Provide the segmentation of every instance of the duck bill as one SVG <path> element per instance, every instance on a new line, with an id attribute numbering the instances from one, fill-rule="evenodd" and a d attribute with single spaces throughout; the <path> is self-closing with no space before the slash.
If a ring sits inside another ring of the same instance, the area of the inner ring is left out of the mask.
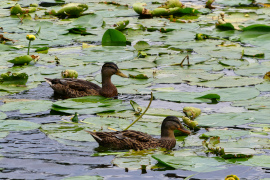
<path id="1" fill-rule="evenodd" d="M 115 74 L 122 77 L 127 78 L 128 78 L 128 76 L 124 74 L 118 69 L 116 73 Z"/>
<path id="2" fill-rule="evenodd" d="M 187 134 L 191 134 L 191 132 L 187 129 L 183 127 L 177 129 L 182 132 Z"/>

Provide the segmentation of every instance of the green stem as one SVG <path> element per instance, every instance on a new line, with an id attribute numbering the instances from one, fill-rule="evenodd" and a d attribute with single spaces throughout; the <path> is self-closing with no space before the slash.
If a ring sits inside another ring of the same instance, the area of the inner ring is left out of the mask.
<path id="1" fill-rule="evenodd" d="M 29 40 L 28 51 L 27 55 L 29 55 L 30 48 L 31 40 Z"/>
<path id="2" fill-rule="evenodd" d="M 126 128 L 123 130 L 127 130 L 128 129 L 140 119 L 146 112 L 149 108 L 152 102 L 153 98 L 153 94 L 151 91 L 151 98 L 149 103 L 147 107 L 143 113 L 131 124 Z"/>

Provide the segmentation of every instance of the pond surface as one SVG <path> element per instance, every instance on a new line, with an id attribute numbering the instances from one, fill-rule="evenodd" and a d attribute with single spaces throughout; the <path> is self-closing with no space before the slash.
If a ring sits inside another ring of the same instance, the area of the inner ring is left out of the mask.
<path id="1" fill-rule="evenodd" d="M 178 179 L 209 180 L 224 179 L 227 175 L 236 174 L 240 179 L 257 180 L 270 180 L 270 122 L 269 118 L 270 104 L 270 81 L 262 78 L 270 69 L 270 42 L 269 23 L 270 19 L 269 2 L 265 0 L 259 0 L 252 4 L 249 0 L 217 1 L 213 5 L 217 8 L 210 10 L 204 7 L 205 1 L 181 1 L 187 6 L 199 10 L 199 14 L 184 14 L 171 16 L 143 17 L 134 12 L 132 6 L 136 1 L 120 1 L 105 3 L 97 0 L 61 1 L 47 0 L 43 1 L 35 0 L 30 2 L 39 4 L 37 11 L 20 20 L 16 15 L 10 16 L 10 8 L 17 2 L 4 0 L 0 4 L 0 20 L 1 34 L 15 42 L 0 43 L 0 74 L 8 72 L 15 73 L 28 73 L 28 80 L 25 86 L 16 86 L 4 83 L 0 85 L 0 179 L 138 179 Z M 133 100 L 144 108 L 149 104 L 151 90 L 154 94 L 154 99 L 149 110 L 131 129 L 146 132 L 156 137 L 160 136 L 160 125 L 165 116 L 174 115 L 181 119 L 183 108 L 189 106 L 200 108 L 203 112 L 196 120 L 201 128 L 188 136 L 177 136 L 177 145 L 171 152 L 159 149 L 146 151 L 112 151 L 101 148 L 85 130 L 108 131 L 112 128 L 121 131 L 137 118 L 129 102 Z M 100 68 L 108 60 L 115 62 L 124 73 L 133 75 L 142 74 L 148 75 L 149 79 L 125 79 L 113 76 L 112 81 L 118 87 L 119 97 L 113 100 L 95 99 L 63 99 L 55 94 L 43 77 L 60 78 L 61 71 L 68 69 L 76 70 L 80 78 L 101 84 Z M 115 29 L 114 24 L 123 20 L 129 20 L 128 26 L 121 31 L 131 45 L 123 46 L 102 46 L 102 38 L 107 29 Z M 66 17 L 62 19 L 51 15 L 43 15 L 53 9 L 60 10 L 62 4 L 71 2 L 86 3 L 88 7 L 84 16 L 73 18 Z M 36 33 L 41 26 L 40 34 L 32 43 L 30 54 L 39 55 L 40 59 L 27 65 L 15 66 L 7 61 L 27 53 L 28 40 L 24 36 Z M 226 155 L 242 156 L 238 158 L 223 158 L 214 154 L 203 146 L 202 134 L 211 137 L 220 136 L 220 142 L 215 147 L 224 148 Z M 216 24 L 221 17 L 220 12 L 225 12 L 225 20 L 233 25 L 235 29 L 225 30 L 217 28 Z M 69 28 L 82 27 L 92 35 L 71 34 Z M 146 0 L 146 7 L 153 10 L 166 1 L 156 1 Z M 216 94 L 220 96 L 217 103 L 212 103 L 211 99 L 198 98 L 208 94 Z M 75 112 L 79 112 L 79 123 L 72 123 L 70 119 Z M 179 64 L 188 54 L 190 59 L 190 67 L 185 60 L 183 68 Z M 253 24 L 264 24 L 251 30 L 238 29 L 243 26 L 251 28 Z M 29 7 L 29 0 L 18 1 L 22 7 Z M 39 53 L 35 50 L 48 46 L 48 52 Z M 199 33 L 208 38 L 202 40 L 194 39 Z M 140 44 L 135 48 L 138 41 L 146 41 L 147 49 Z M 146 58 L 138 55 L 142 51 L 146 53 Z M 163 33 L 161 27 L 169 30 Z"/>

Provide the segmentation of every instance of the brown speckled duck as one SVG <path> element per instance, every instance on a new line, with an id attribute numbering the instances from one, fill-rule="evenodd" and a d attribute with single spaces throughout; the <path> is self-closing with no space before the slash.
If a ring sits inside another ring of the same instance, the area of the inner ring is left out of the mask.
<path id="1" fill-rule="evenodd" d="M 101 73 L 102 79 L 102 87 L 99 86 L 91 82 L 84 80 L 68 78 L 58 79 L 53 79 L 45 78 L 52 88 L 56 93 L 61 95 L 67 98 L 71 98 L 87 96 L 94 95 L 100 95 L 106 97 L 114 97 L 118 95 L 118 92 L 116 87 L 112 84 L 111 80 L 111 76 L 115 74 L 116 75 L 118 75 L 122 77 L 127 77 L 126 75 L 121 72 L 116 64 L 111 62 L 106 62 L 102 67 Z"/>
<path id="2" fill-rule="evenodd" d="M 131 149 L 140 150 L 152 148 L 163 147 L 161 148 L 172 149 L 176 144 L 176 140 L 174 134 L 174 130 L 178 129 L 179 130 L 187 134 L 191 134 L 189 130 L 185 129 L 177 117 L 173 116 L 168 116 L 163 120 L 161 128 L 161 137 L 160 139 L 154 138 L 151 136 L 145 133 L 133 130 L 128 130 L 112 132 L 94 132 L 88 131 L 99 144 L 101 146 L 113 149 Z"/>

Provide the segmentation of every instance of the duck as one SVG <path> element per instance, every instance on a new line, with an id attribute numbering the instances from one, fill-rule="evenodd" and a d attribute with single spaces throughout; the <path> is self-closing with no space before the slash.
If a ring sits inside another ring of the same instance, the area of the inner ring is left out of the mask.
<path id="1" fill-rule="evenodd" d="M 118 96 L 118 92 L 116 87 L 111 81 L 111 76 L 113 75 L 117 75 L 125 78 L 129 78 L 127 76 L 121 72 L 116 64 L 112 62 L 106 62 L 102 67 L 101 73 L 102 79 L 102 88 L 98 85 L 91 82 L 85 80 L 69 78 L 55 79 L 45 78 L 46 81 L 54 91 L 57 94 L 61 95 L 66 98 L 73 98 L 93 95 L 100 96 L 108 97 L 109 98 Z"/>
<path id="2" fill-rule="evenodd" d="M 174 130 L 178 130 L 189 135 L 191 132 L 183 126 L 178 118 L 174 116 L 167 116 L 163 121 L 161 127 L 161 138 L 155 138 L 150 135 L 149 134 L 138 131 L 132 130 L 128 130 L 112 132 L 95 132 L 84 130 L 87 132 L 91 134 L 94 139 L 98 142 L 99 146 L 104 146 L 102 147 L 118 150 L 130 149 L 139 150 L 154 148 L 159 148 L 157 147 L 165 148 L 169 150 L 175 147 L 176 143 L 176 140 L 174 134 Z"/>

